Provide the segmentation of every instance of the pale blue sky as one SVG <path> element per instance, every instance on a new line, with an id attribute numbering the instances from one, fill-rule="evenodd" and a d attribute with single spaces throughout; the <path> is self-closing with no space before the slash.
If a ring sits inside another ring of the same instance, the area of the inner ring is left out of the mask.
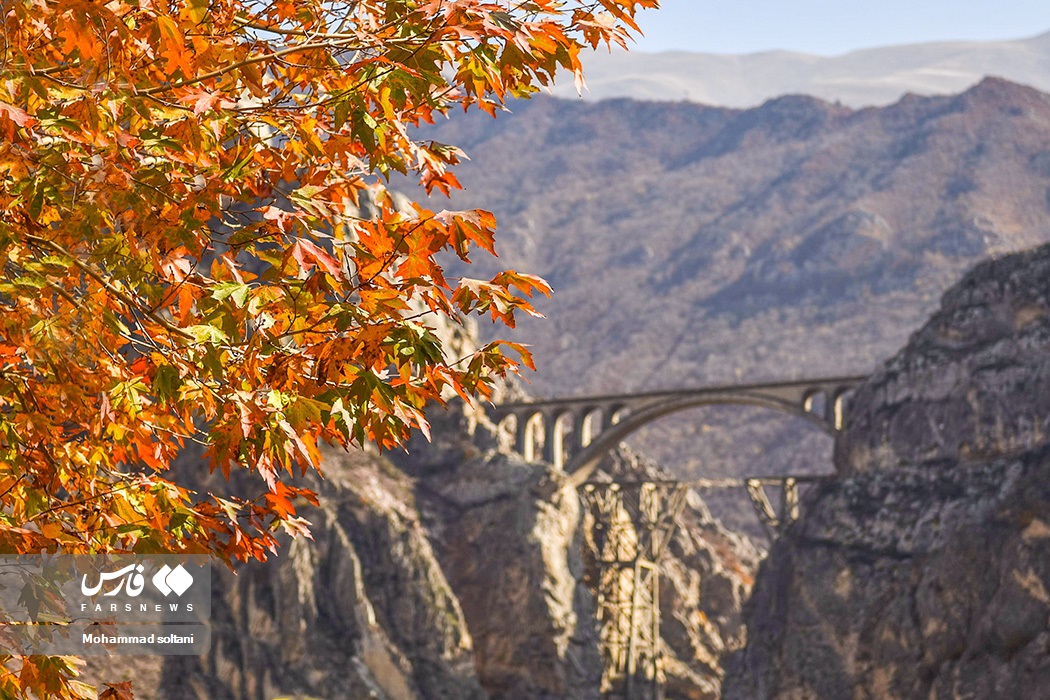
<path id="1" fill-rule="evenodd" d="M 660 10 L 643 12 L 640 24 L 646 35 L 635 48 L 644 51 L 684 50 L 718 53 L 744 53 L 776 49 L 786 49 L 833 56 L 854 49 L 897 44 L 960 39 L 971 40 L 1009 39 L 1027 37 L 1050 30 L 1050 0 L 664 0 Z"/>

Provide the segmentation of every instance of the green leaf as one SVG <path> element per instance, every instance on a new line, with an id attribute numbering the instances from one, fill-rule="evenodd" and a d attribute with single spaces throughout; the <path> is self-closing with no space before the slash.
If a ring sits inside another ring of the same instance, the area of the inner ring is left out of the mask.
<path id="1" fill-rule="evenodd" d="M 195 24 L 200 24 L 207 15 L 209 7 L 209 0 L 188 0 L 185 11 L 188 18 Z"/>
<path id="2" fill-rule="evenodd" d="M 239 180 L 243 171 L 254 159 L 254 152 L 249 152 L 243 157 L 235 161 L 231 165 L 223 174 L 223 179 L 227 182 L 235 182 Z"/>
<path id="3" fill-rule="evenodd" d="M 335 421 L 336 426 L 344 437 L 349 440 L 353 437 L 352 433 L 355 423 L 353 418 L 345 406 L 342 399 L 338 398 L 331 404 L 330 415 Z"/>
<path id="4" fill-rule="evenodd" d="M 196 325 L 186 327 L 183 330 L 192 336 L 198 343 L 208 343 L 217 345 L 228 341 L 228 337 L 219 328 L 209 325 Z"/>
<path id="5" fill-rule="evenodd" d="M 45 188 L 43 183 L 37 182 L 35 185 L 32 198 L 30 202 L 28 213 L 32 219 L 37 219 L 42 210 L 45 192 Z"/>
<path id="6" fill-rule="evenodd" d="M 225 282 L 214 285 L 211 296 L 218 301 L 222 301 L 228 298 L 232 299 L 238 308 L 243 308 L 250 292 L 250 288 L 247 284 L 232 282 Z"/>
<path id="7" fill-rule="evenodd" d="M 172 516 L 168 524 L 170 529 L 176 529 L 182 527 L 188 523 L 192 526 L 193 523 L 190 518 L 190 513 L 179 511 Z"/>
<path id="8" fill-rule="evenodd" d="M 270 286 L 256 287 L 252 292 L 248 307 L 249 313 L 254 317 L 262 308 L 279 299 L 283 296 L 282 291 Z"/>
<path id="9" fill-rule="evenodd" d="M 304 397 L 300 397 L 285 409 L 285 414 L 289 422 L 294 428 L 308 422 L 319 423 L 322 421 L 322 414 L 331 411 L 325 403 Z"/>

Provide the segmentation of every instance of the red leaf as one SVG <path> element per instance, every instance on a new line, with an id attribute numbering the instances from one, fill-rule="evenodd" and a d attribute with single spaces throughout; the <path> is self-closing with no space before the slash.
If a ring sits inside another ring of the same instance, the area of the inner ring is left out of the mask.
<path id="1" fill-rule="evenodd" d="M 5 114 L 7 118 L 14 122 L 19 127 L 24 127 L 35 121 L 24 110 L 4 102 L 0 102 L 0 113 Z"/>
<path id="2" fill-rule="evenodd" d="M 194 115 L 198 116 L 212 109 L 215 104 L 220 98 L 219 94 L 201 90 L 189 96 L 196 98 L 193 102 L 194 106 Z"/>
<path id="3" fill-rule="evenodd" d="M 303 270 L 308 271 L 313 268 L 315 263 L 320 265 L 327 272 L 337 279 L 342 280 L 342 271 L 338 262 L 328 253 L 308 240 L 300 239 L 293 245 L 292 254 Z"/>

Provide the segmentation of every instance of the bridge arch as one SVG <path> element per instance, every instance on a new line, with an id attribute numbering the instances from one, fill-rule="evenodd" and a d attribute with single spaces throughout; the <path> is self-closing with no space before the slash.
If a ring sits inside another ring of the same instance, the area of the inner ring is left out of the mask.
<path id="1" fill-rule="evenodd" d="M 548 418 L 543 411 L 537 410 L 520 416 L 516 427 L 517 433 L 516 439 L 522 454 L 526 461 L 535 461 L 541 458 L 543 449 L 549 442 Z"/>
<path id="2" fill-rule="evenodd" d="M 592 443 L 603 431 L 606 418 L 604 409 L 598 405 L 585 406 L 580 410 L 578 423 L 580 429 L 576 437 L 576 446 L 581 449 L 586 447 Z"/>
<path id="3" fill-rule="evenodd" d="M 821 388 L 817 388 L 810 391 L 806 392 L 803 404 L 804 410 L 810 413 L 826 419 L 828 415 L 829 399 L 828 392 Z"/>
<path id="4" fill-rule="evenodd" d="M 564 465 L 568 460 L 568 456 L 572 451 L 572 444 L 567 444 L 569 440 L 576 441 L 578 435 L 575 416 L 571 410 L 563 409 L 553 412 L 552 419 L 547 431 L 547 438 L 550 442 L 549 446 L 545 445 L 544 454 L 546 459 L 552 463 L 559 466 Z"/>
<path id="5" fill-rule="evenodd" d="M 812 423 L 829 436 L 834 436 L 837 426 L 830 422 L 827 409 L 828 402 L 818 407 L 808 396 L 801 406 L 774 398 L 727 392 L 677 398 L 669 401 L 657 402 L 639 408 L 630 412 L 619 421 L 609 426 L 565 464 L 565 470 L 568 474 L 567 483 L 576 489 L 589 479 L 605 455 L 638 430 L 666 416 L 693 408 L 715 405 L 741 405 L 765 408 L 800 417 Z M 846 392 L 842 392 L 842 399 Z"/>

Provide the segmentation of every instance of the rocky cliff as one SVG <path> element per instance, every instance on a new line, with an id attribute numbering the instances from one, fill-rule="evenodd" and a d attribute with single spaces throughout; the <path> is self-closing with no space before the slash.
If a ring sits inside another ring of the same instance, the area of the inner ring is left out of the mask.
<path id="1" fill-rule="evenodd" d="M 821 485 L 803 505 L 803 517 L 775 545 L 761 569 L 747 612 L 748 647 L 732 660 L 724 697 L 730 700 L 777 698 L 1050 698 L 1050 394 L 1050 246 L 981 263 L 944 296 L 939 312 L 850 400 L 847 425 L 835 448 L 842 479 Z"/>
<path id="2" fill-rule="evenodd" d="M 547 465 L 529 463 L 500 445 L 495 429 L 482 414 L 460 405 L 434 414 L 434 444 L 412 442 L 407 453 L 383 456 L 361 451 L 326 456 L 323 479 L 308 478 L 321 503 L 302 512 L 313 524 L 313 540 L 287 541 L 275 560 L 218 572 L 214 581 L 212 650 L 201 658 L 92 660 L 89 678 L 110 681 L 132 677 L 139 697 L 162 700 L 271 700 L 282 696 L 342 700 L 598 699 L 602 672 L 593 592 L 586 586 L 581 504 L 575 492 L 560 487 L 564 476 Z M 662 606 L 666 644 L 668 699 L 715 700 L 720 692 L 723 653 L 741 647 L 745 638 L 740 611 L 760 555 L 748 541 L 723 529 L 694 495 L 663 561 Z M 636 457 L 620 457 L 616 468 L 636 476 L 658 476 L 654 466 Z"/>
<path id="3" fill-rule="evenodd" d="M 474 669 L 472 640 L 458 600 L 451 590 L 419 518 L 410 481 L 383 459 L 363 451 L 328 455 L 324 481 L 311 477 L 305 481 L 319 494 L 319 507 L 303 507 L 302 514 L 312 522 L 312 539 L 285 540 L 278 558 L 237 567 L 236 573 L 213 565 L 212 646 L 205 656 L 140 659 L 92 659 L 91 677 L 108 681 L 125 674 L 132 678 L 137 697 L 161 700 L 266 700 L 286 696 L 323 698 L 330 700 L 444 698 L 485 698 Z"/>
<path id="4" fill-rule="evenodd" d="M 418 501 L 438 556 L 461 603 L 474 643 L 476 666 L 481 683 L 492 698 L 597 698 L 602 669 L 599 656 L 593 592 L 585 583 L 584 520 L 578 495 L 561 487 L 564 475 L 542 464 L 530 464 L 499 446 L 494 428 L 476 413 L 453 410 L 435 419 L 434 445 L 409 445 L 409 453 L 396 461 L 417 480 Z M 746 538 L 726 531 L 694 494 L 689 498 L 678 529 L 662 562 L 661 606 L 665 646 L 668 699 L 714 700 L 720 693 L 723 654 L 742 646 L 745 636 L 739 612 L 748 594 L 760 554 Z M 666 477 L 652 463 L 625 450 L 605 465 L 627 478 Z"/>

